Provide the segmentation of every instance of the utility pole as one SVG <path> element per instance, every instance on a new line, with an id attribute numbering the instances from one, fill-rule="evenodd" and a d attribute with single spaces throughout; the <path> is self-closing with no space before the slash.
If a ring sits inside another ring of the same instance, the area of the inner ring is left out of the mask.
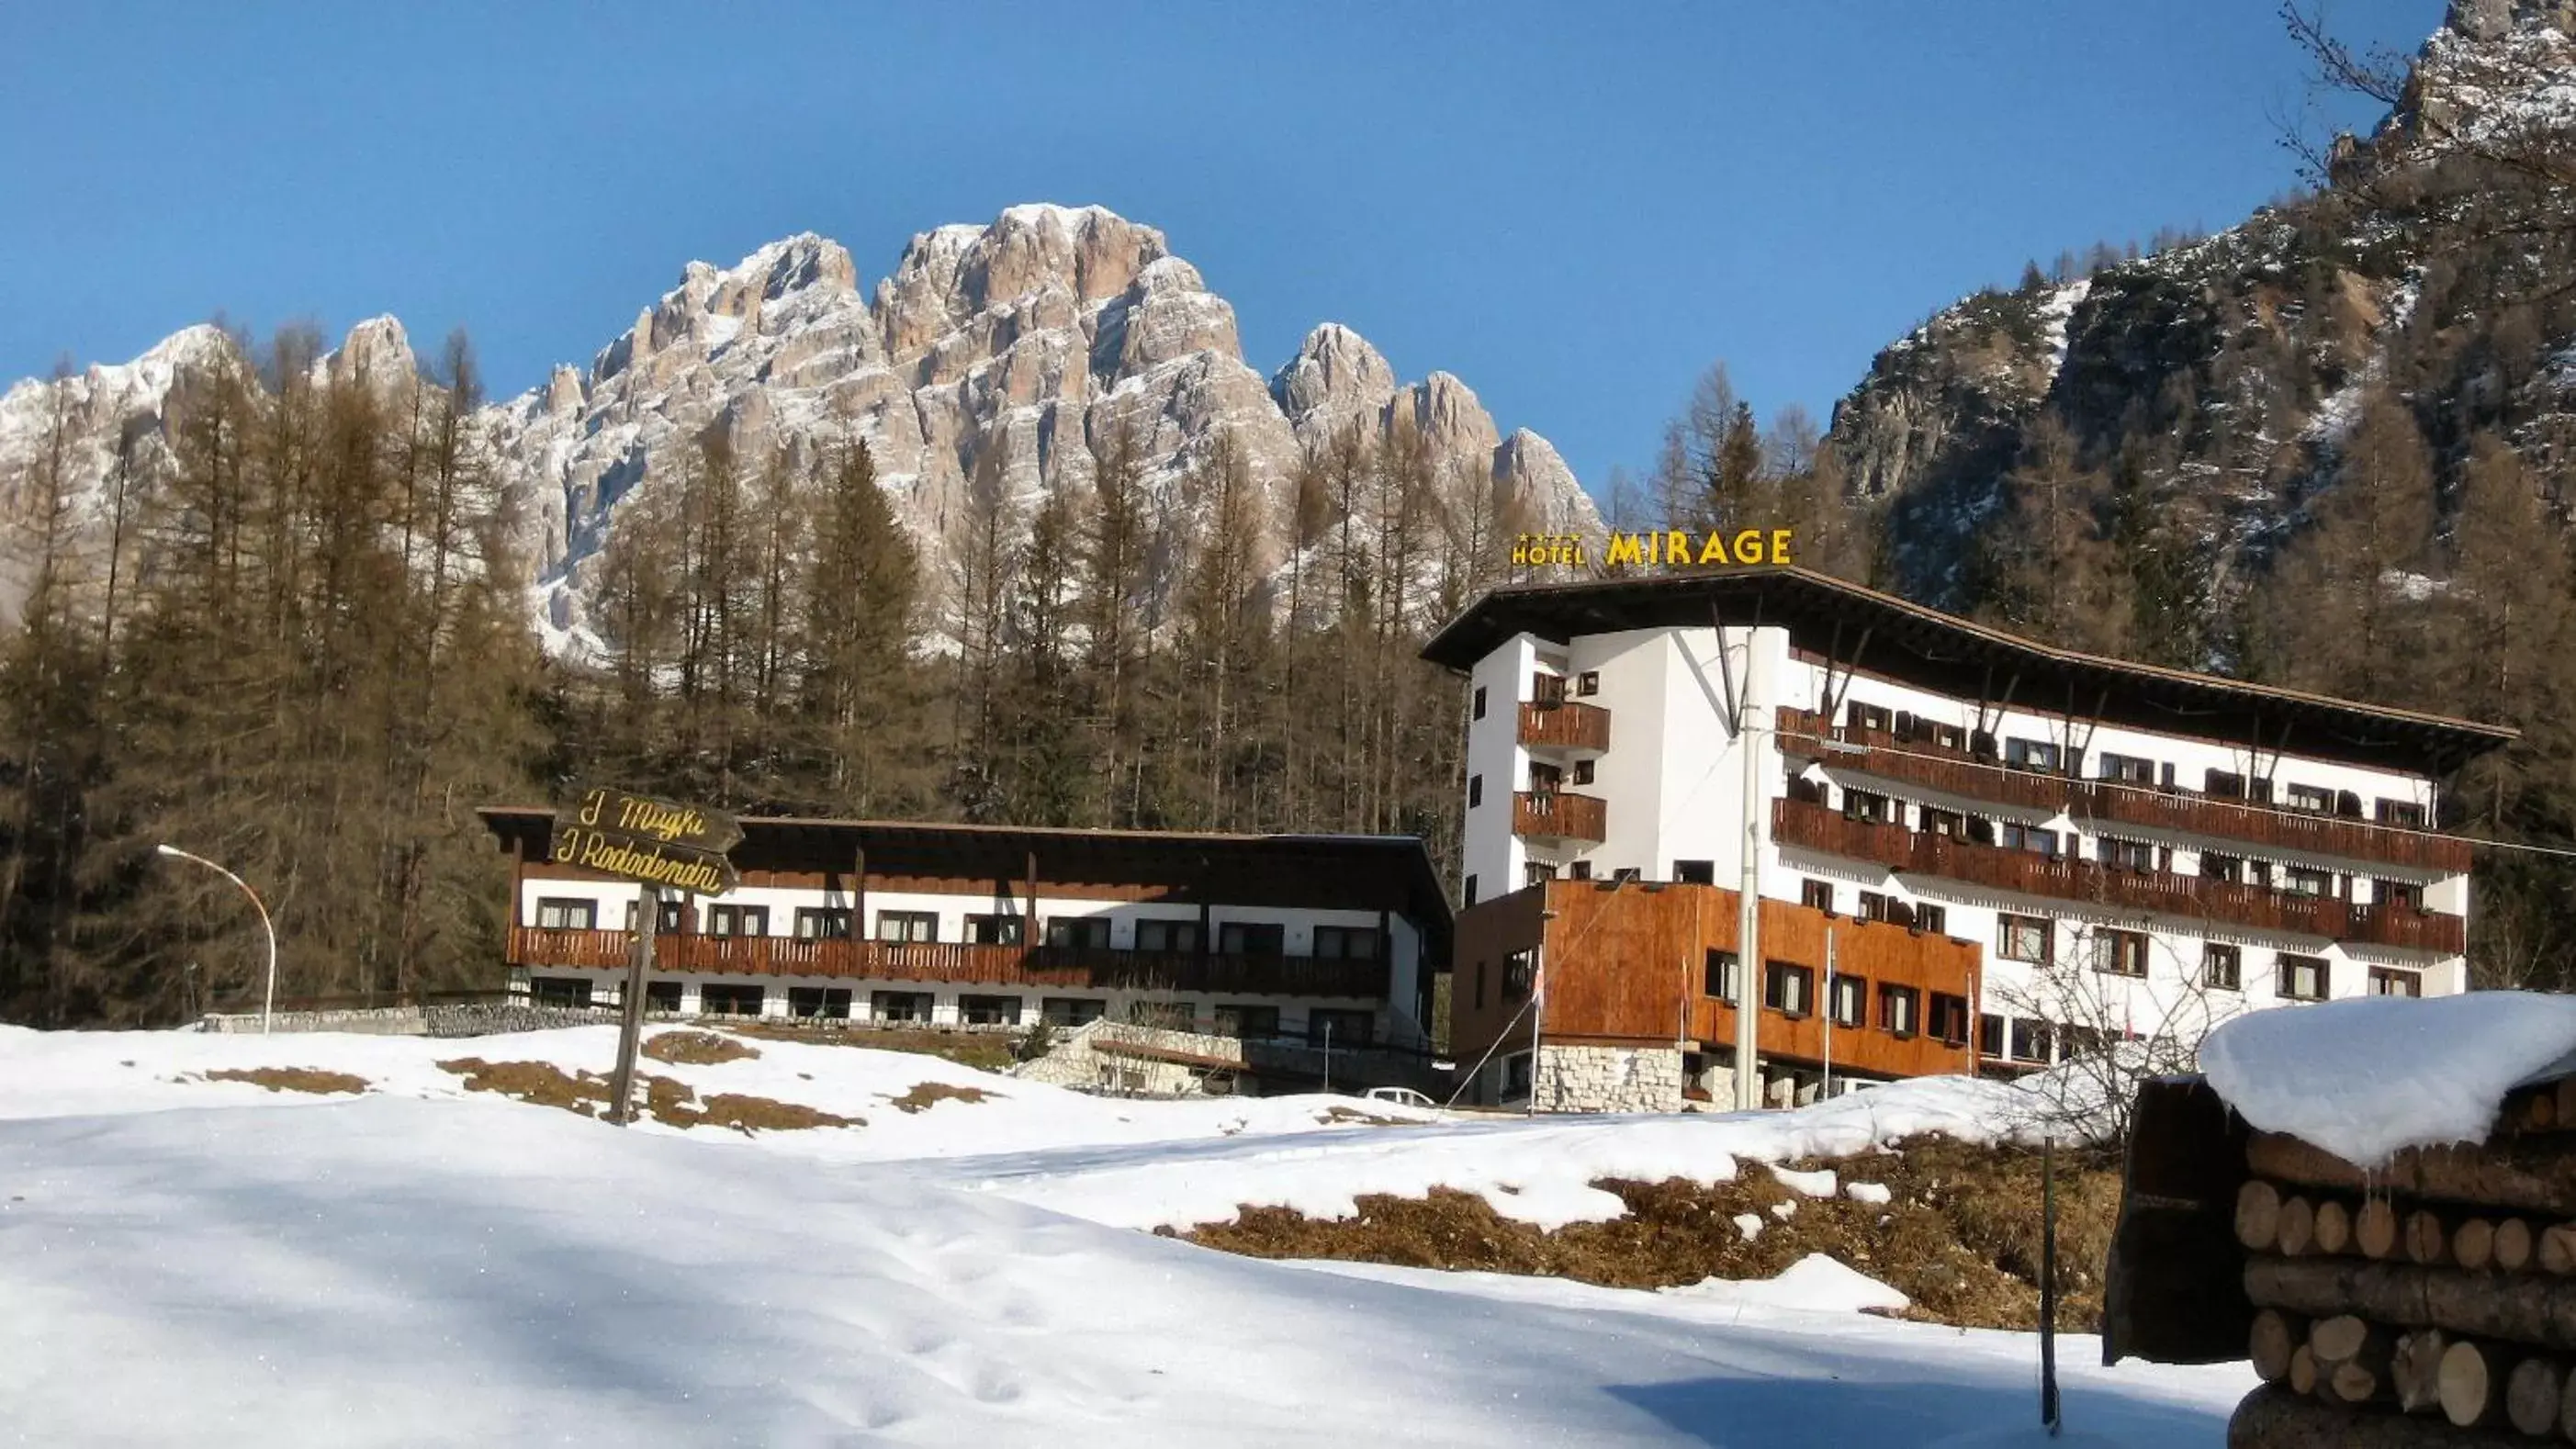
<path id="1" fill-rule="evenodd" d="M 617 1125 L 628 1125 L 632 1115 L 632 1091 L 647 980 L 651 971 L 659 916 L 660 888 L 648 884 L 639 886 L 637 933 L 623 996 L 621 1030 L 618 1056 L 612 1080 L 609 1121 Z"/>
<path id="2" fill-rule="evenodd" d="M 1754 630 L 1745 629 L 1744 667 L 1735 724 L 1735 743 L 1741 757 L 1740 809 L 1741 813 L 1736 1040 L 1735 1055 L 1736 1109 L 1752 1111 L 1762 1106 L 1757 1039 L 1760 999 L 1754 983 L 1764 968 L 1760 936 L 1760 864 L 1764 842 L 1760 763 L 1753 743 L 1760 701 Z M 1721 628 L 1718 641 L 1721 654 L 1727 645 Z"/>

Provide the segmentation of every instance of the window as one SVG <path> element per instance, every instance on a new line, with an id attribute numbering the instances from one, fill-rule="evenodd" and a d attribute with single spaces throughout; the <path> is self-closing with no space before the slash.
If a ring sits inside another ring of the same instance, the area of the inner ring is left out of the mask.
<path id="1" fill-rule="evenodd" d="M 1098 1018 L 1103 1014 L 1104 1004 L 1102 1000 L 1093 998 L 1047 997 L 1042 1000 L 1041 1009 L 1043 1018 L 1052 1025 L 1060 1027 L 1080 1026 Z"/>
<path id="2" fill-rule="evenodd" d="M 1888 823 L 1893 820 L 1895 812 L 1894 802 L 1885 796 L 1865 791 L 1846 789 L 1844 793 L 1844 815 L 1849 819 L 1878 823 Z"/>
<path id="3" fill-rule="evenodd" d="M 701 1014 L 728 1016 L 760 1016 L 765 1007 L 765 988 L 755 985 L 725 985 L 707 984 L 700 988 Z"/>
<path id="4" fill-rule="evenodd" d="M 938 937 L 936 912 L 882 911 L 877 915 L 876 938 L 879 942 L 901 943 L 935 943 Z"/>
<path id="5" fill-rule="evenodd" d="M 1480 807 L 1482 803 L 1482 778 L 1480 774 L 1471 776 L 1468 782 L 1468 805 L 1471 809 Z"/>
<path id="6" fill-rule="evenodd" d="M 2027 851 L 2055 859 L 2061 853 L 2061 841 L 2055 832 L 2013 822 L 1999 822 L 1997 828 L 1998 842 L 2003 848 Z"/>
<path id="7" fill-rule="evenodd" d="M 1921 828 L 1923 832 L 1959 839 L 1966 838 L 1965 817 L 1959 813 L 1925 806 L 1921 813 Z"/>
<path id="8" fill-rule="evenodd" d="M 2426 824 L 2426 812 L 2422 805 L 2412 802 L 2380 798 L 2376 803 L 2377 820 L 2382 824 L 2401 828 L 2422 829 Z"/>
<path id="9" fill-rule="evenodd" d="M 1594 784 L 1596 777 L 1595 762 L 1589 759 L 1582 759 L 1574 762 L 1571 775 L 1571 784 L 1578 786 Z"/>
<path id="10" fill-rule="evenodd" d="M 794 937 L 799 940 L 848 939 L 852 933 L 852 912 L 846 908 L 798 908 L 794 914 Z"/>
<path id="11" fill-rule="evenodd" d="M 1486 979 L 1486 963 L 1480 959 L 1476 964 L 1474 975 L 1473 1007 L 1479 1010 L 1483 1008 L 1485 1001 Z"/>
<path id="12" fill-rule="evenodd" d="M 1308 1014 L 1308 1041 L 1310 1045 L 1357 1048 L 1368 1046 L 1372 1038 L 1374 1017 L 1370 1011 L 1314 1009 Z"/>
<path id="13" fill-rule="evenodd" d="M 1313 931 L 1312 956 L 1317 959 L 1363 961 L 1379 960 L 1380 934 L 1376 927 L 1330 926 L 1316 926 Z"/>
<path id="14" fill-rule="evenodd" d="M 1998 917 L 1997 955 L 2004 959 L 2045 965 L 2052 959 L 2050 949 L 2051 933 L 2048 919 L 2005 914 Z"/>
<path id="15" fill-rule="evenodd" d="M 2054 773 L 2059 769 L 2061 756 L 2059 746 L 2052 742 L 2019 738 L 2005 741 L 2005 762 L 2015 769 Z"/>
<path id="16" fill-rule="evenodd" d="M 1801 901 L 1803 905 L 1830 914 L 1834 911 L 1834 887 L 1829 881 L 1809 880 L 1801 883 Z"/>
<path id="17" fill-rule="evenodd" d="M 2234 945 L 2210 943 L 2204 946 L 2202 981 L 2205 988 L 2234 991 L 2241 990 L 2242 972 L 2242 950 Z"/>
<path id="18" fill-rule="evenodd" d="M 2419 884 L 2381 879 L 2373 883 L 2373 899 L 2375 903 L 2396 906 L 2419 912 L 2423 910 L 2423 887 Z"/>
<path id="19" fill-rule="evenodd" d="M 926 1023 L 931 1020 L 933 1009 L 932 993 L 904 991 L 877 991 L 872 993 L 871 1014 L 875 1021 L 895 1023 Z"/>
<path id="20" fill-rule="evenodd" d="M 2322 957 L 2281 953 L 2276 959 L 2277 991 L 2281 997 L 2297 1000 L 2323 1000 L 2329 993 L 2329 963 Z"/>
<path id="21" fill-rule="evenodd" d="M 2151 872 L 2157 869 L 2157 852 L 2154 846 L 2146 842 L 2107 838 L 2098 841 L 2101 862 L 2110 867 L 2142 872 Z"/>
<path id="22" fill-rule="evenodd" d="M 1600 677 L 1598 671 L 1584 671 L 1577 676 L 1576 695 L 1586 697 L 1597 695 L 1600 688 Z"/>
<path id="23" fill-rule="evenodd" d="M 2245 794 L 2245 778 L 2240 774 L 2212 769 L 2205 773 L 2204 791 L 2209 796 L 2227 798 L 2243 798 Z"/>
<path id="24" fill-rule="evenodd" d="M 1563 784 L 1563 771 L 1557 766 L 1532 761 L 1528 771 L 1530 791 L 1535 794 L 1548 795 L 1557 792 Z"/>
<path id="25" fill-rule="evenodd" d="M 2099 928 L 2089 938 L 2090 963 L 2095 971 L 2129 977 L 2144 977 L 2148 972 L 2149 938 L 2140 932 Z"/>
<path id="26" fill-rule="evenodd" d="M 1920 992 L 1913 987 L 1889 984 L 1880 986 L 1878 1022 L 1881 1028 L 1899 1037 L 1913 1037 L 1920 1029 Z"/>
<path id="27" fill-rule="evenodd" d="M 788 1010 L 791 1017 L 806 1019 L 823 1019 L 846 1020 L 852 1015 L 853 992 L 845 988 L 814 988 L 790 987 L 787 994 Z"/>
<path id="28" fill-rule="evenodd" d="M 672 979 L 647 982 L 645 1004 L 647 1013 L 679 1014 L 683 1008 L 683 984 Z"/>
<path id="29" fill-rule="evenodd" d="M 2104 752 L 2097 758 L 2097 775 L 2099 779 L 2139 785 L 2151 785 L 2155 783 L 2158 771 L 2156 762 L 2148 759 Z"/>
<path id="30" fill-rule="evenodd" d="M 1916 917 L 1915 925 L 1918 930 L 1932 934 L 1946 935 L 1946 907 L 1935 904 L 1918 903 L 1914 908 Z"/>
<path id="31" fill-rule="evenodd" d="M 1738 993 L 1738 956 L 1734 952 L 1714 949 L 1706 950 L 1704 964 L 1704 995 L 1710 998 L 1732 1002 L 1740 1000 Z"/>
<path id="32" fill-rule="evenodd" d="M 744 936 L 759 937 L 768 935 L 768 907 L 718 904 L 708 908 L 708 935 L 720 937 Z"/>
<path id="33" fill-rule="evenodd" d="M 1505 1098 L 1525 1097 L 1531 1094 L 1533 1054 L 1522 1052 L 1505 1059 L 1503 1065 L 1501 1095 Z"/>
<path id="34" fill-rule="evenodd" d="M 687 903 L 680 899 L 663 899 L 657 913 L 656 933 L 662 935 L 680 934 L 686 929 Z M 631 933 L 637 930 L 638 902 L 627 901 L 625 911 L 625 930 Z"/>
<path id="35" fill-rule="evenodd" d="M 2422 993 L 2421 973 L 2417 971 L 2392 968 L 2375 967 L 2369 971 L 2368 993 L 2375 996 L 2421 997 Z"/>
<path id="36" fill-rule="evenodd" d="M 1016 995 L 961 995 L 958 1002 L 960 1015 L 966 1024 L 981 1026 L 1017 1026 L 1021 1020 L 1023 999 Z"/>
<path id="37" fill-rule="evenodd" d="M 536 908 L 536 924 L 540 929 L 561 930 L 590 930 L 595 928 L 597 907 L 595 901 L 566 898 L 540 898 Z"/>
<path id="38" fill-rule="evenodd" d="M 1487 689 L 1481 685 L 1473 690 L 1472 705 L 1472 718 L 1480 720 L 1487 716 Z"/>
<path id="39" fill-rule="evenodd" d="M 567 977 L 535 976 L 530 979 L 530 1000 L 536 1006 L 586 1009 L 592 1005 L 593 983 L 587 979 Z"/>
<path id="40" fill-rule="evenodd" d="M 2015 1061 L 2042 1063 L 2051 1061 L 2053 1052 L 2053 1032 L 2047 1023 L 2025 1018 L 2016 1018 L 2011 1025 L 2010 1037 L 2011 1055 Z"/>
<path id="41" fill-rule="evenodd" d="M 1558 867 L 1551 863 L 1539 861 L 1529 861 L 1524 865 L 1524 879 L 1525 887 L 1541 886 L 1558 875 Z"/>
<path id="42" fill-rule="evenodd" d="M 1766 962 L 1765 1006 L 1793 1017 L 1808 1015 L 1814 1010 L 1813 995 L 1814 973 L 1812 968 L 1776 961 Z"/>
<path id="43" fill-rule="evenodd" d="M 2244 862 L 2238 858 L 2204 851 L 2200 858 L 2200 875 L 2206 879 L 2235 883 L 2240 882 L 2243 872 Z"/>
<path id="44" fill-rule="evenodd" d="M 1978 1049 L 1980 1056 L 1993 1059 L 2002 1059 L 2005 1053 L 2005 1021 L 1999 1014 L 1980 1014 L 1978 1021 Z"/>
<path id="45" fill-rule="evenodd" d="M 1931 995 L 1929 1032 L 1936 1039 L 1950 1046 L 1965 1045 L 1969 1038 L 1970 1013 L 1967 998 L 1962 995 L 1936 992 Z"/>
<path id="46" fill-rule="evenodd" d="M 1278 924 L 1236 923 L 1225 923 L 1220 929 L 1219 950 L 1226 955 L 1278 956 L 1284 955 L 1284 928 Z"/>
<path id="47" fill-rule="evenodd" d="M 1863 921 L 1884 922 L 1890 918 L 1889 900 L 1884 894 L 1868 891 L 1859 891 L 1855 918 Z"/>
<path id="48" fill-rule="evenodd" d="M 1964 749 L 1966 745 L 1965 731 L 1958 726 L 1922 720 L 1918 732 L 1925 741 L 1943 750 L 1956 751 Z"/>
<path id="49" fill-rule="evenodd" d="M 2309 896 L 2329 896 L 2335 894 L 2334 877 L 2330 872 L 2297 866 L 2290 866 L 2285 868 L 2285 889 L 2291 893 Z"/>
<path id="50" fill-rule="evenodd" d="M 970 914 L 964 918 L 965 940 L 971 944 L 1020 946 L 1025 943 L 1026 917 L 1019 912 L 1006 913 Z"/>
<path id="51" fill-rule="evenodd" d="M 1462 894 L 1462 905 L 1473 906 L 1478 898 L 1478 876 L 1471 873 L 1464 876 Z"/>
<path id="52" fill-rule="evenodd" d="M 1830 976 L 1828 982 L 1828 1006 L 1830 1019 L 1835 1026 L 1845 1028 L 1859 1028 L 1866 1025 L 1867 983 L 1864 979 L 1837 972 Z"/>
<path id="53" fill-rule="evenodd" d="M 1592 864 L 1586 860 L 1577 860 L 1570 863 L 1567 868 L 1568 877 L 1575 880 L 1588 880 L 1592 878 Z"/>
<path id="54" fill-rule="evenodd" d="M 1518 999 L 1527 997 L 1532 993 L 1535 962 L 1533 951 L 1522 950 L 1511 953 L 1505 958 L 1502 982 L 1504 999 Z"/>
<path id="55" fill-rule="evenodd" d="M 1046 923 L 1046 943 L 1049 947 L 1082 950 L 1106 950 L 1110 948 L 1112 922 L 1108 916 L 1051 917 Z"/>
<path id="56" fill-rule="evenodd" d="M 1279 1015 L 1277 1006 L 1244 1004 L 1219 1004 L 1214 1008 L 1213 1023 L 1217 1035 L 1259 1040 L 1274 1038 L 1279 1035 Z"/>
<path id="57" fill-rule="evenodd" d="M 1885 707 L 1865 704 L 1858 701 L 1852 701 L 1847 708 L 1847 722 L 1853 728 L 1888 732 L 1892 730 L 1893 720 L 1891 711 Z"/>
<path id="58" fill-rule="evenodd" d="M 1196 953 L 1200 948 L 1200 924 L 1196 921 L 1142 919 L 1135 922 L 1135 950 L 1146 952 L 1173 953 Z"/>
<path id="59" fill-rule="evenodd" d="M 1673 869 L 1673 878 L 1676 882 L 1706 885 L 1714 884 L 1714 862 L 1709 860 L 1676 860 Z"/>
<path id="60" fill-rule="evenodd" d="M 2321 814 L 2333 813 L 2333 793 L 2321 787 L 2293 784 L 2287 787 L 2285 805 L 2292 811 Z"/>
<path id="61" fill-rule="evenodd" d="M 1561 704 L 1566 696 L 1566 682 L 1562 676 L 1544 673 L 1533 675 L 1533 701 L 1544 704 Z"/>

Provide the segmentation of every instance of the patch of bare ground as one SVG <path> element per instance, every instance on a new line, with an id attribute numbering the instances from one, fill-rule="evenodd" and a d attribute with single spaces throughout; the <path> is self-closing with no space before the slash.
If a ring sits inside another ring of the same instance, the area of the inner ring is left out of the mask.
<path id="1" fill-rule="evenodd" d="M 1801 1197 L 1779 1183 L 1764 1165 L 1740 1161 L 1736 1179 L 1722 1183 L 1600 1181 L 1593 1184 L 1627 1203 L 1626 1217 L 1548 1231 L 1503 1217 L 1476 1194 L 1436 1188 L 1425 1198 L 1361 1196 L 1353 1218 L 1321 1221 L 1288 1209 L 1245 1206 L 1233 1221 L 1167 1234 L 1223 1250 L 1269 1258 L 1320 1258 L 1554 1276 L 1614 1287 L 1651 1288 L 1774 1276 L 1809 1253 L 1823 1252 L 1904 1292 L 1913 1303 L 1906 1317 L 1962 1326 L 2029 1329 L 2037 1324 L 2041 1220 L 2038 1152 L 1918 1137 L 1894 1152 L 1790 1165 L 1833 1168 L 1842 1182 L 1878 1182 L 1891 1190 L 1889 1204 Z M 2103 1273 L 2121 1186 L 2116 1156 L 2060 1154 L 2057 1171 L 2060 1328 L 2090 1332 L 2100 1321 Z M 1733 1219 L 1748 1212 L 1762 1220 L 1760 1232 L 1749 1239 Z M 1784 1201 L 1797 1204 L 1785 1221 L 1772 1210 Z"/>
<path id="2" fill-rule="evenodd" d="M 1415 1125 L 1403 1119 L 1391 1117 L 1342 1106 L 1334 1106 L 1318 1114 L 1317 1121 L 1327 1125 L 1350 1124 L 1381 1126 Z"/>
<path id="3" fill-rule="evenodd" d="M 907 1114 L 918 1113 L 941 1101 L 956 1101 L 971 1104 L 987 1100 L 995 1095 L 979 1087 L 954 1085 L 932 1082 L 923 1082 L 916 1085 L 900 1096 L 889 1099 L 891 1104 Z"/>
<path id="4" fill-rule="evenodd" d="M 696 1030 L 672 1030 L 658 1033 L 646 1039 L 640 1047 L 642 1056 L 666 1063 L 708 1065 L 738 1060 L 757 1059 L 760 1055 L 759 1049 L 725 1034 Z"/>
<path id="5" fill-rule="evenodd" d="M 263 1068 L 221 1069 L 204 1073 L 204 1080 L 243 1082 L 261 1086 L 273 1092 L 291 1091 L 315 1094 L 362 1094 L 370 1085 L 367 1079 L 347 1073 L 305 1068 Z"/>
<path id="6" fill-rule="evenodd" d="M 954 1032 L 924 1029 L 820 1028 L 770 1021 L 744 1021 L 727 1027 L 735 1035 L 762 1039 L 907 1052 L 930 1055 L 982 1070 L 1004 1073 L 1015 1064 L 1009 1036 L 990 1032 Z"/>
<path id="7" fill-rule="evenodd" d="M 691 1088 L 669 1077 L 638 1073 L 645 1094 L 644 1111 L 656 1120 L 675 1127 L 714 1126 L 743 1131 L 865 1126 L 864 1119 L 838 1116 L 809 1106 L 749 1095 L 718 1093 L 700 1102 Z M 592 1072 L 567 1073 L 552 1064 L 526 1061 L 493 1063 L 477 1057 L 438 1062 L 441 1069 L 461 1076 L 466 1090 L 493 1092 L 524 1102 L 566 1109 L 588 1117 L 604 1116 L 610 1101 L 608 1077 Z"/>

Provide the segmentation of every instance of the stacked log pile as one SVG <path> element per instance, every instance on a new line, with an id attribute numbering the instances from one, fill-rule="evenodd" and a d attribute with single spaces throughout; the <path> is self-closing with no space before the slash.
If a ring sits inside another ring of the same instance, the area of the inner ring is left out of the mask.
<path id="1" fill-rule="evenodd" d="M 2509 1098 L 2496 1133 L 2485 1146 L 2415 1149 L 2371 1173 L 2294 1138 L 2257 1132 L 2246 1141 L 2247 1177 L 2235 1198 L 2234 1235 L 2245 1251 L 2244 1292 L 2255 1309 L 2247 1351 L 2264 1386 L 2239 1406 L 2228 1439 L 2238 1449 L 2308 1449 L 2312 1446 L 2499 1446 L 2576 1441 L 2576 1437 L 2576 1078 Z"/>

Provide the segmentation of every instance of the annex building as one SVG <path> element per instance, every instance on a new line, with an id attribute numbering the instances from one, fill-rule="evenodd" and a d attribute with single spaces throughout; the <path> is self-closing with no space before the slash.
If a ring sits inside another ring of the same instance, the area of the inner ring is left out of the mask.
<path id="1" fill-rule="evenodd" d="M 2437 832 L 2441 779 L 2511 730 L 2056 650 L 1796 567 L 1499 588 L 1476 601 L 1425 652 L 1469 679 L 1463 885 L 1454 956 L 1452 1049 L 1463 1068 L 1484 1058 L 1467 1100 L 1571 1110 L 1673 1110 L 1694 1099 L 1732 1101 L 1736 1003 L 1758 991 L 1757 1044 L 1766 1101 L 1811 1095 L 1830 1066 L 1837 1083 L 1945 1071 L 2035 1069 L 2102 1037 L 2195 1037 L 2239 1011 L 2365 994 L 2438 994 L 2466 990 L 2470 845 Z M 1759 901 L 1760 964 L 1749 981 L 1737 959 L 1739 904 L 1748 889 Z"/>
<path id="2" fill-rule="evenodd" d="M 1069 1029 L 1103 1017 L 1219 1036 L 1428 1053 L 1431 976 L 1445 961 L 1452 915 L 1421 841 L 1408 837 L 1197 834 L 750 817 L 730 854 L 741 884 L 723 896 L 664 899 L 646 1009 L 661 1014 L 837 1020 L 859 1023 L 1008 1028 L 1044 1020 Z M 551 860 L 551 808 L 486 808 L 479 814 L 514 861 L 507 963 L 535 1000 L 572 1006 L 617 1003 L 633 946 L 636 886 Z"/>

